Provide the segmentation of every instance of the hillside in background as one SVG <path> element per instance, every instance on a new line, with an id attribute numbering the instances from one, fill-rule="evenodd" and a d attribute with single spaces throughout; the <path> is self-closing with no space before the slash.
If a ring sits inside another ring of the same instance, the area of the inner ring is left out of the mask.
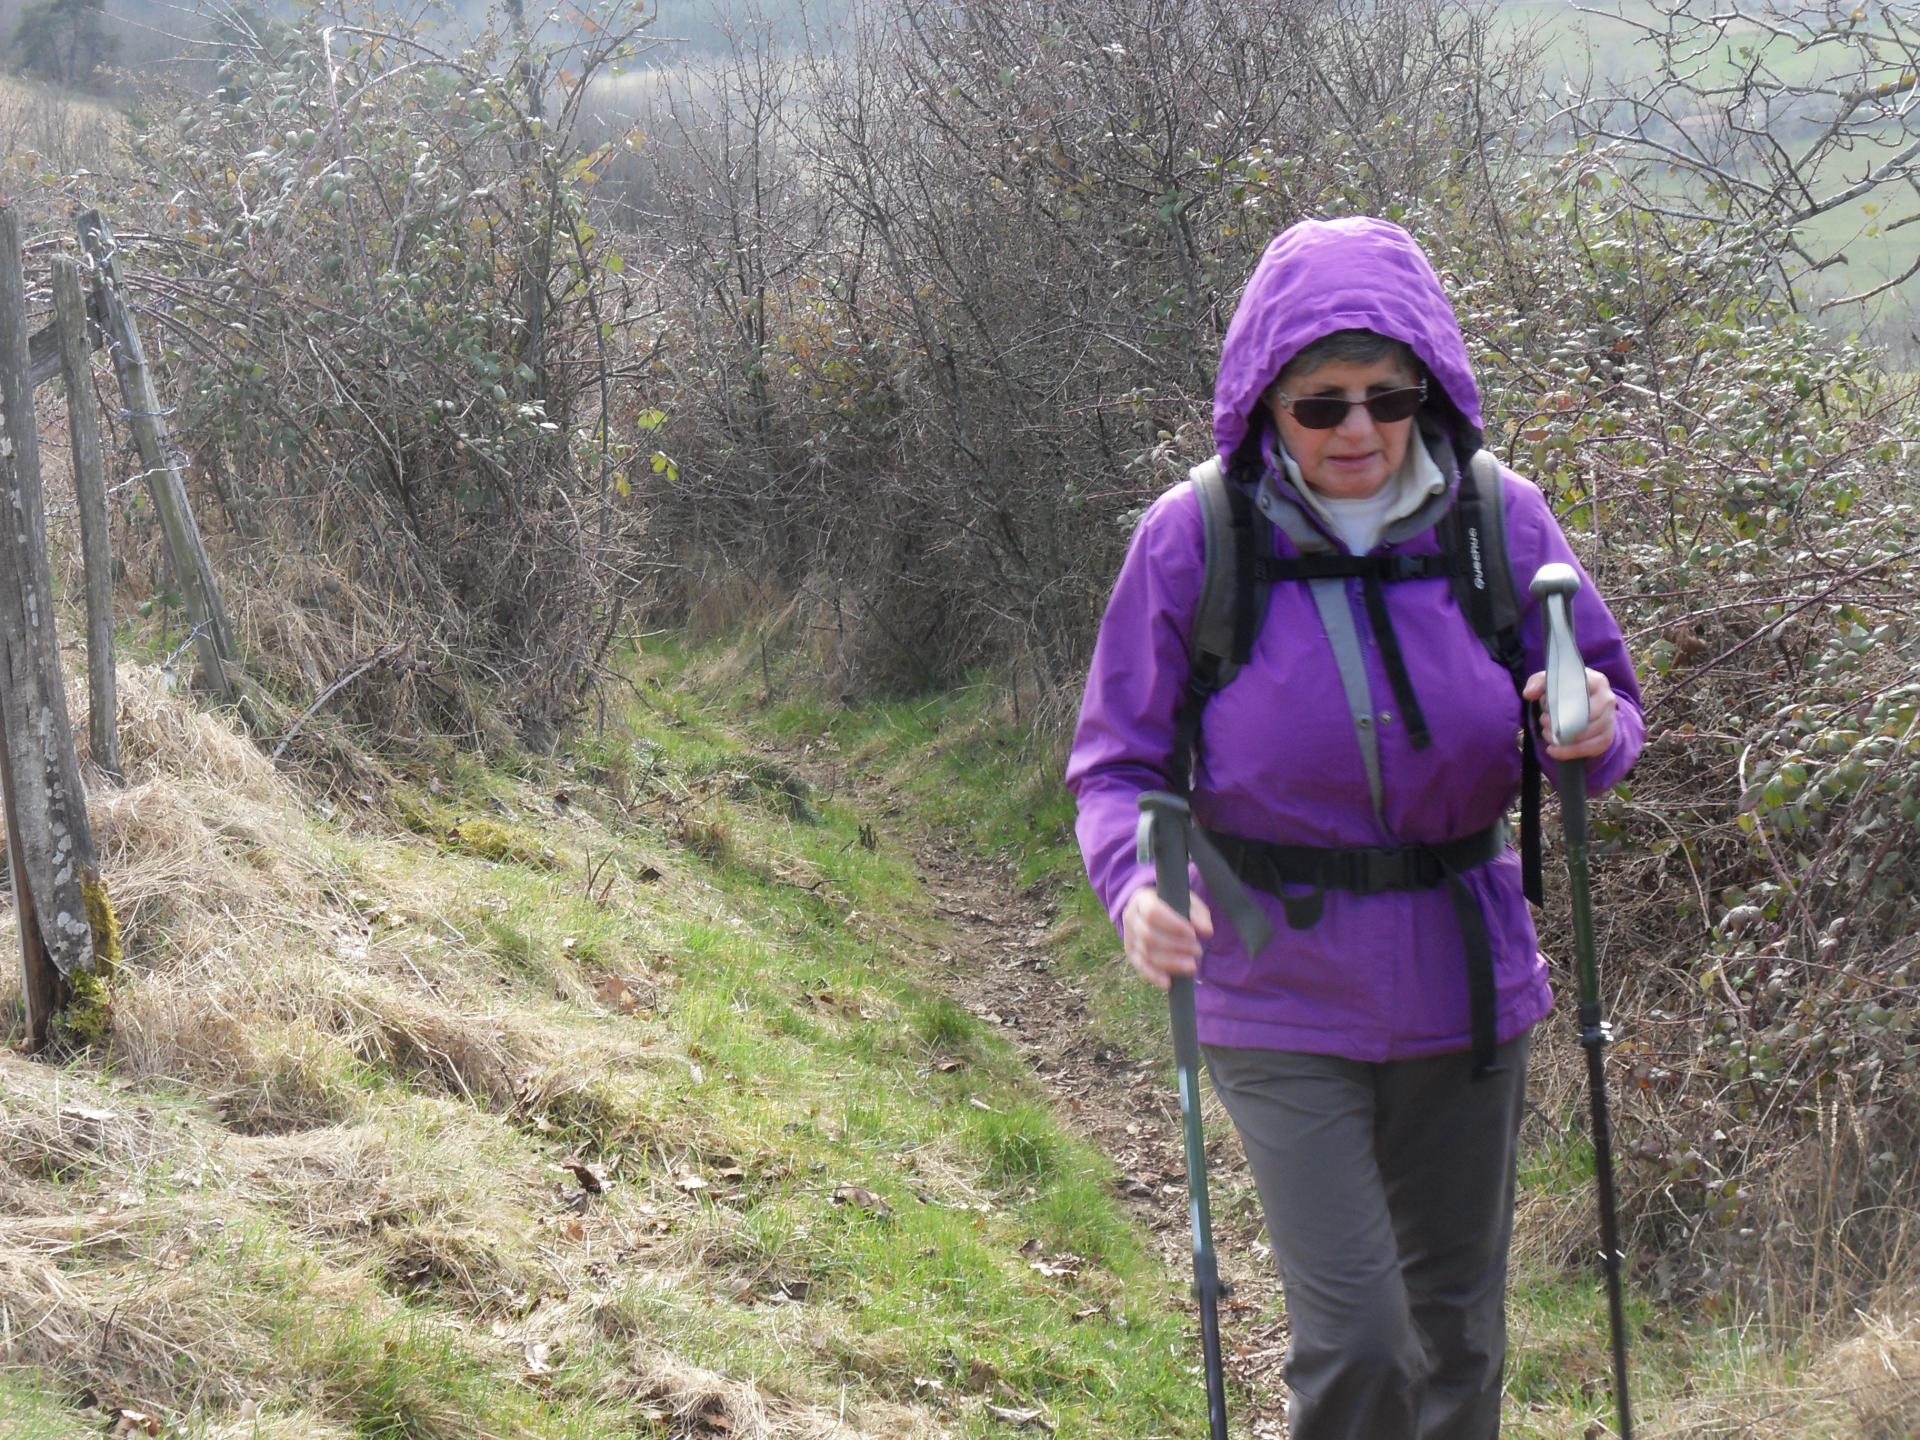
<path id="1" fill-rule="evenodd" d="M 1792 170 L 1818 194 L 1839 192 L 1888 163 L 1898 172 L 1911 127 L 1893 117 L 1857 125 L 1859 143 L 1822 152 L 1821 135 L 1846 110 L 1847 98 L 1873 88 L 1859 66 L 1881 62 L 1896 93 L 1906 89 L 1899 77 L 1914 63 L 1910 7 L 1864 5 L 1829 13 L 1792 5 L 1709 6 L 1630 0 L 1591 5 L 1575 0 L 1501 0 L 1488 13 L 1519 40 L 1538 47 L 1542 81 L 1563 104 L 1598 90 L 1659 99 L 1652 111 L 1616 110 L 1623 130 L 1645 134 L 1687 156 L 1731 159 L 1726 169 L 1771 186 L 1787 175 L 1786 157 L 1819 156 L 1817 163 Z M 1889 286 L 1873 303 L 1843 308 L 1833 317 L 1844 330 L 1864 329 L 1905 357 L 1920 347 L 1920 275 L 1908 273 L 1920 251 L 1876 189 L 1805 222 L 1799 283 L 1806 299 L 1814 304 Z M 1634 161 L 1654 168 L 1656 188 L 1671 196 L 1700 192 L 1711 177 L 1666 166 L 1672 155 L 1626 147 Z M 1734 159 L 1713 123 L 1717 114 L 1751 125 L 1765 153 Z M 1773 203 L 1785 210 L 1812 198 L 1790 183 L 1775 190 Z M 1685 76 L 1683 105 L 1660 93 L 1661 75 Z"/>

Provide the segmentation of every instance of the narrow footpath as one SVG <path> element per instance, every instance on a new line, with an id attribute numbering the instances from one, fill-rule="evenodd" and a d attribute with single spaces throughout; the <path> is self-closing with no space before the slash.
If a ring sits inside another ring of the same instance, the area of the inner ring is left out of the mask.
<path id="1" fill-rule="evenodd" d="M 1009 866 L 924 828 L 877 779 L 827 756 L 782 754 L 827 793 L 851 800 L 860 815 L 871 818 L 879 846 L 910 855 L 938 914 L 951 924 L 952 949 L 928 956 L 902 957 L 970 1013 L 1001 1031 L 1026 1059 L 1064 1124 L 1112 1159 L 1118 1196 L 1176 1275 L 1190 1276 L 1192 1251 L 1182 1133 L 1169 1051 L 1137 1056 L 1119 1053 L 1094 1038 L 1086 995 L 1071 979 L 1055 972 L 1046 946 L 1057 908 L 1047 895 L 1021 889 Z M 1280 1370 L 1287 1327 L 1249 1172 L 1228 1118 L 1208 1091 L 1206 1126 L 1213 1230 L 1222 1278 L 1231 1291 L 1221 1306 L 1222 1341 L 1229 1378 L 1229 1418 L 1233 1440 L 1282 1440 L 1286 1433 Z M 1195 1385 L 1203 1385 L 1197 1305 L 1189 1301 Z M 1116 939 L 1113 964 L 1125 965 Z"/>

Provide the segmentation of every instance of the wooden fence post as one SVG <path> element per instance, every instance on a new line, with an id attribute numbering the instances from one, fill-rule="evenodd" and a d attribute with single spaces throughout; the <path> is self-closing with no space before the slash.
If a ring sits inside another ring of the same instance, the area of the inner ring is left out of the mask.
<path id="1" fill-rule="evenodd" d="M 222 701 L 233 701 L 237 694 L 226 664 L 234 653 L 232 631 L 164 425 L 162 409 L 132 314 L 124 301 L 124 288 L 112 233 L 97 209 L 83 213 L 77 222 L 81 243 L 94 265 L 93 283 L 100 320 L 119 384 L 125 410 L 163 533 L 196 646 L 203 685 Z"/>
<path id="2" fill-rule="evenodd" d="M 65 701 L 62 672 L 54 625 L 54 597 L 45 545 L 45 520 L 30 381 L 18 214 L 0 205 L 0 794 L 4 794 L 10 862 L 18 920 L 29 1036 L 34 1049 L 46 1044 L 52 1018 L 78 981 L 95 975 L 95 954 L 86 888 L 100 883 Z"/>
<path id="3" fill-rule="evenodd" d="M 104 468 L 90 361 L 89 321 L 77 261 L 62 254 L 52 259 L 52 289 L 63 379 L 65 383 L 76 495 L 80 518 L 86 597 L 91 753 L 98 768 L 116 781 L 122 778 L 116 723 L 117 704 L 112 615 L 113 575 Z"/>

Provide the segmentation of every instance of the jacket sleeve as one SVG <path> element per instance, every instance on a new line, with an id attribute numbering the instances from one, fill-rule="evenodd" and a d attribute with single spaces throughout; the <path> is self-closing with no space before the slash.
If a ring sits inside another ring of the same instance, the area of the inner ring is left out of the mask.
<path id="1" fill-rule="evenodd" d="M 1571 607 L 1576 639 L 1586 666 L 1607 675 L 1617 701 L 1615 736 L 1608 752 L 1587 762 L 1589 789 L 1598 792 L 1621 782 L 1631 770 L 1645 741 L 1645 723 L 1640 692 L 1620 627 L 1568 543 L 1542 493 L 1531 482 L 1507 472 L 1506 479 L 1507 522 L 1514 581 L 1522 611 L 1522 641 L 1529 674 L 1545 669 L 1545 626 L 1543 609 L 1530 593 L 1530 583 L 1541 566 L 1556 561 L 1572 565 L 1581 581 Z M 1541 749 L 1544 772 L 1558 788 L 1558 765 Z"/>
<path id="2" fill-rule="evenodd" d="M 1099 629 L 1065 777 L 1078 805 L 1076 832 L 1091 885 L 1118 929 L 1128 898 L 1153 878 L 1152 867 L 1139 864 L 1135 854 L 1139 794 L 1169 787 L 1175 714 L 1188 680 L 1187 634 L 1203 579 L 1204 539 L 1198 501 L 1189 482 L 1171 489 L 1151 506 L 1136 529 Z"/>

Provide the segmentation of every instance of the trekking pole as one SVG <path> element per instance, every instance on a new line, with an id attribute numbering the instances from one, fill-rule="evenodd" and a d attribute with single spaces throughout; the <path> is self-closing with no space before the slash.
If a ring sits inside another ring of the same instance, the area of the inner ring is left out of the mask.
<path id="1" fill-rule="evenodd" d="M 1613 1163 L 1603 1053 L 1613 1034 L 1603 1015 L 1594 943 L 1588 870 L 1587 776 L 1584 759 L 1559 761 L 1559 790 L 1568 858 L 1579 999 L 1580 1042 L 1586 1053 L 1601 1238 L 1600 1259 L 1606 1281 L 1620 1440 L 1631 1440 L 1632 1432 Z M 1536 573 L 1530 591 L 1543 601 L 1546 618 L 1546 709 L 1554 739 L 1577 736 L 1590 722 L 1584 661 L 1576 646 L 1570 605 L 1581 581 L 1571 565 L 1551 562 Z"/>
<path id="2" fill-rule="evenodd" d="M 1227 1440 L 1224 1380 L 1217 1302 L 1226 1291 L 1220 1282 L 1211 1233 L 1199 1083 L 1200 1058 L 1193 980 L 1174 975 L 1169 988 L 1171 1028 L 1183 1125 L 1193 1247 L 1194 1293 L 1200 1304 L 1210 1440 Z M 1188 802 L 1168 792 L 1148 792 L 1139 797 L 1138 859 L 1155 866 L 1156 894 L 1185 919 L 1190 911 L 1188 871 L 1189 851 L 1207 877 L 1209 888 L 1251 952 L 1260 949 L 1272 931 L 1217 850 L 1193 826 Z"/>

